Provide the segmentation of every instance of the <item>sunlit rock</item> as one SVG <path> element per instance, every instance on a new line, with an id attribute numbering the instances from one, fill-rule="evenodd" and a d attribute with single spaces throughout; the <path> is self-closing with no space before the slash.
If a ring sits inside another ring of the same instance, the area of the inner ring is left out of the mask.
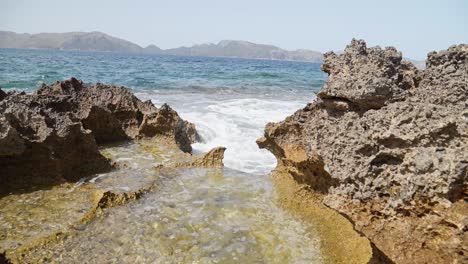
<path id="1" fill-rule="evenodd" d="M 468 208 L 465 201 L 468 157 L 468 125 L 467 121 L 468 71 L 468 45 L 453 46 L 444 51 L 429 53 L 425 71 L 419 71 L 409 63 L 401 61 L 401 53 L 393 48 L 367 48 L 363 40 L 353 40 L 343 54 L 326 53 L 322 69 L 329 74 L 329 79 L 318 95 L 318 99 L 279 123 L 271 123 L 266 126 L 264 138 L 258 140 L 258 146 L 269 149 L 278 159 L 278 170 L 287 171 L 296 181 L 321 194 L 324 203 L 347 217 L 358 231 L 367 236 L 380 251 L 393 261 L 399 263 L 447 263 L 462 262 L 467 253 L 464 233 Z"/>
<path id="2" fill-rule="evenodd" d="M 226 149 L 225 147 L 216 147 L 201 156 L 195 157 L 190 161 L 175 164 L 175 167 L 195 167 L 216 168 L 221 168 L 225 165 L 223 163 L 224 153 Z"/>

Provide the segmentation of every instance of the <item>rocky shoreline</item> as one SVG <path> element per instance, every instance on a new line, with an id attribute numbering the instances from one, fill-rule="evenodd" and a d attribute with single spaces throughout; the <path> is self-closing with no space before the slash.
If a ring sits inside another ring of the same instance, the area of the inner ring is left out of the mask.
<path id="1" fill-rule="evenodd" d="M 422 71 L 402 59 L 401 53 L 393 48 L 367 48 L 363 40 L 353 40 L 343 54 L 326 53 L 322 69 L 330 76 L 314 102 L 279 123 L 269 123 L 265 130 L 265 136 L 257 141 L 258 145 L 271 151 L 278 161 L 273 177 L 282 204 L 308 222 L 320 236 L 321 259 L 327 263 L 460 263 L 467 262 L 467 227 L 468 115 L 468 45 L 459 45 L 428 56 L 426 69 Z M 191 155 L 191 144 L 201 140 L 193 123 L 184 120 L 166 104 L 158 108 L 149 101 L 143 102 L 124 87 L 100 84 L 88 85 L 76 78 L 44 85 L 32 94 L 0 91 L 0 221 L 0 263 L 27 263 L 52 262 L 68 250 L 63 244 L 74 245 L 74 238 L 87 233 L 85 226 L 104 214 L 108 208 L 124 205 L 158 189 L 161 179 L 189 173 L 212 174 L 216 181 L 223 177 L 224 147 L 218 147 L 202 155 Z M 268 244 L 268 236 L 255 231 L 255 237 Z M 149 229 L 158 231 L 158 221 Z M 183 193 L 188 192 L 182 183 Z"/>
<path id="2" fill-rule="evenodd" d="M 58 81 L 50 85 L 43 84 L 34 94 L 12 92 L 6 93 L 0 90 L 0 162 L 2 186 L 0 188 L 0 195 L 36 186 L 51 185 L 65 181 L 75 181 L 85 176 L 110 170 L 113 163 L 101 155 L 98 150 L 98 145 L 126 141 L 133 139 L 159 136 L 176 143 L 183 152 L 191 152 L 191 143 L 200 140 L 194 125 L 180 118 L 178 114 L 167 105 L 157 108 L 150 101 L 142 102 L 124 87 L 111 86 L 98 83 L 90 86 L 74 78 L 64 81 Z"/>
<path id="3" fill-rule="evenodd" d="M 101 84 L 88 85 L 74 78 L 64 81 L 58 81 L 50 85 L 43 85 L 33 94 L 0 91 L 0 177 L 2 184 L 0 188 L 0 263 L 40 263 L 54 261 L 49 249 L 78 233 L 90 222 L 103 215 L 108 208 L 124 205 L 156 190 L 161 179 L 179 173 L 177 167 L 223 168 L 222 160 L 225 148 L 220 146 L 203 155 L 191 154 L 191 144 L 201 139 L 194 125 L 184 120 L 166 104 L 157 109 L 150 101 L 142 102 L 126 88 Z M 125 162 L 128 158 L 118 159 L 119 154 L 134 151 L 141 161 L 137 164 Z M 117 148 L 112 154 L 107 151 Z M 159 165 L 152 167 L 155 161 Z"/>
<path id="4" fill-rule="evenodd" d="M 453 46 L 443 51 L 430 53 L 426 62 L 427 68 L 422 72 L 410 63 L 402 61 L 402 55 L 394 48 L 368 48 L 363 40 L 353 40 L 343 54 L 337 55 L 332 52 L 326 54 L 322 68 L 330 76 L 317 96 L 317 100 L 279 123 L 269 123 L 266 127 L 264 137 L 257 141 L 258 145 L 269 150 L 276 156 L 278 163 L 275 174 L 281 179 L 290 176 L 300 187 L 284 195 L 297 196 L 300 190 L 306 190 L 324 204 L 342 214 L 353 224 L 356 231 L 367 237 L 380 257 L 377 262 L 414 263 L 462 263 L 468 261 L 468 248 L 466 231 L 468 219 L 467 193 L 468 153 L 468 45 Z"/>

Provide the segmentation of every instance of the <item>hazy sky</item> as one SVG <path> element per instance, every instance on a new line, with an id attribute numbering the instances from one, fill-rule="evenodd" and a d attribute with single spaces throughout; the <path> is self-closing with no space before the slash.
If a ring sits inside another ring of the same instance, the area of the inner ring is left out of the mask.
<path id="1" fill-rule="evenodd" d="M 55 0 L 0 0 L 0 30 L 32 33 L 47 32 L 86 31 L 100 31 L 129 40 L 143 46 L 153 43 L 160 47 L 165 48 L 209 42 L 217 42 L 223 39 L 247 40 L 259 43 L 272 44 L 288 49 L 306 48 L 321 51 L 342 50 L 353 37 L 365 39 L 369 45 L 394 46 L 403 51 L 404 56 L 419 59 L 425 59 L 427 52 L 446 48 L 454 43 L 468 43 L 468 0 L 389 0 L 385 1 L 369 0 L 316 1 L 312 0 L 233 0 L 229 1 L 217 0 L 135 0 L 131 1 L 115 0 L 77 0 L 73 1 Z"/>

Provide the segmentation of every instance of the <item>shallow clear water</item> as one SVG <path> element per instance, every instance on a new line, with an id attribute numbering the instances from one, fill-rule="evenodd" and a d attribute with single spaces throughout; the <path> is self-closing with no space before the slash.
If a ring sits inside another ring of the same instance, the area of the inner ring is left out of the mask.
<path id="1" fill-rule="evenodd" d="M 225 170 L 192 169 L 175 171 L 166 175 L 160 175 L 151 168 L 156 164 L 165 160 L 166 154 L 150 152 L 137 144 L 127 144 L 103 150 L 115 160 L 130 166 L 124 171 L 100 175 L 87 184 L 95 184 L 101 188 L 124 191 L 154 178 L 159 178 L 157 190 L 130 204 L 107 211 L 106 216 L 90 223 L 83 231 L 50 250 L 54 260 L 71 262 L 79 260 L 83 263 L 102 262 L 141 263 L 317 263 L 321 261 L 319 242 L 309 226 L 277 206 L 272 184 L 267 174 L 276 164 L 275 158 L 267 151 L 258 149 L 254 140 L 262 136 L 265 123 L 281 120 L 314 99 L 314 94 L 322 85 L 326 77 L 319 69 L 319 65 L 307 63 L 233 59 L 67 52 L 63 51 L 12 50 L 0 49 L 0 88 L 33 91 L 41 81 L 49 82 L 74 76 L 90 83 L 98 82 L 128 86 L 142 100 L 150 99 L 157 105 L 168 103 L 184 118 L 195 123 L 204 141 L 194 144 L 194 152 L 204 152 L 216 146 L 227 146 L 224 162 L 226 166 Z M 128 177 L 132 180 L 123 185 L 113 179 Z"/>
<path id="2" fill-rule="evenodd" d="M 125 172 L 131 174 L 146 171 L 147 175 L 158 176 L 157 191 L 147 194 L 141 199 L 127 205 L 107 210 L 104 217 L 99 218 L 46 252 L 40 252 L 59 262 L 102 263 L 108 262 L 129 263 L 320 263 L 321 257 L 317 238 L 310 232 L 309 227 L 275 205 L 274 193 L 266 176 L 253 177 L 252 175 L 228 169 L 214 169 L 192 168 L 170 170 L 160 174 L 147 165 L 157 163 L 155 159 L 145 158 L 149 155 L 138 143 L 129 145 L 103 149 L 109 157 L 122 160 L 129 167 Z M 112 172 L 108 175 L 101 175 L 97 181 L 106 181 L 106 177 L 116 177 Z"/>

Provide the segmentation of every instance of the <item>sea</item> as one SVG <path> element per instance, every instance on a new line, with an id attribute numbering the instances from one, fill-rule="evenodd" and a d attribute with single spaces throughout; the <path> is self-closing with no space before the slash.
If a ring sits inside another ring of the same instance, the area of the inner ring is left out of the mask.
<path id="1" fill-rule="evenodd" d="M 315 94 L 328 78 L 320 69 L 320 65 L 312 63 L 224 58 L 190 57 L 45 50 L 0 49 L 0 87 L 4 90 L 16 90 L 31 93 L 41 84 L 75 77 L 89 84 L 101 83 L 125 86 L 142 100 L 150 100 L 157 106 L 167 103 L 185 119 L 195 124 L 203 140 L 193 145 L 193 153 L 205 152 L 216 146 L 225 146 L 224 170 L 191 168 L 179 171 L 176 176 L 158 173 L 153 168 L 168 155 L 152 142 L 150 147 L 141 142 L 126 142 L 121 145 L 103 147 L 102 153 L 116 162 L 124 164 L 120 169 L 82 179 L 70 188 L 66 185 L 4 198 L 0 207 L 0 232 L 18 232 L 27 237 L 38 232 L 42 235 L 67 226 L 61 219 L 65 216 L 77 214 L 85 204 L 74 198 L 91 188 L 99 188 L 116 192 L 135 190 L 151 181 L 157 181 L 157 191 L 149 192 L 136 201 L 107 210 L 104 217 L 96 219 L 63 241 L 31 255 L 32 259 L 51 260 L 61 263 L 301 263 L 323 263 L 325 258 L 316 226 L 282 207 L 269 173 L 276 166 L 276 159 L 269 151 L 258 149 L 255 140 L 263 135 L 267 122 L 278 122 L 315 99 Z M 34 228 L 28 231 L 7 228 L 24 222 L 35 223 Z M 0 241 L 0 251 L 3 244 L 12 241 Z"/>
<path id="2" fill-rule="evenodd" d="M 167 103 L 185 119 L 195 124 L 203 140 L 193 145 L 194 153 L 205 152 L 216 146 L 223 146 L 227 148 L 224 161 L 226 167 L 252 174 L 266 174 L 275 167 L 276 161 L 272 154 L 257 147 L 255 140 L 263 135 L 265 125 L 269 122 L 278 122 L 315 99 L 315 94 L 323 85 L 328 76 L 320 70 L 320 64 L 315 63 L 232 58 L 194 57 L 162 55 L 124 54 L 97 52 L 46 50 L 0 49 L 0 87 L 4 90 L 14 90 L 32 92 L 42 83 L 49 83 L 74 77 L 80 79 L 89 84 L 98 82 L 128 87 L 138 97 L 143 100 L 150 100 L 157 106 Z"/>

